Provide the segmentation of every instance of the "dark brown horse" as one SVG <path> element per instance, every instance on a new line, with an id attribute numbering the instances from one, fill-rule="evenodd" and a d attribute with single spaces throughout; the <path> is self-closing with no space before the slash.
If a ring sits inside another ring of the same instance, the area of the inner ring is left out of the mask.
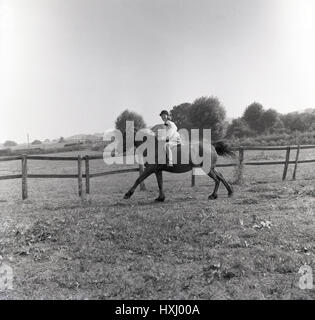
<path id="1" fill-rule="evenodd" d="M 208 144 L 204 146 L 200 143 L 193 143 L 189 144 L 189 148 L 184 149 L 190 151 L 189 156 L 189 160 L 186 165 L 180 162 L 182 152 L 181 147 L 183 146 L 179 145 L 173 148 L 173 158 L 178 159 L 171 168 L 165 164 L 161 164 L 158 157 L 158 143 L 155 144 L 155 163 L 151 164 L 145 162 L 145 170 L 139 177 L 129 191 L 125 194 L 124 199 L 129 199 L 133 194 L 138 185 L 151 175 L 154 173 L 157 179 L 159 190 L 159 196 L 154 200 L 162 203 L 165 199 L 165 195 L 163 191 L 163 179 L 162 172 L 165 171 L 175 173 L 184 173 L 190 171 L 196 167 L 200 167 L 202 163 L 197 166 L 193 163 L 192 158 L 194 154 L 203 155 L 203 158 L 207 157 L 211 157 L 211 166 L 209 172 L 204 172 L 216 182 L 212 194 L 209 195 L 209 199 L 217 199 L 217 192 L 221 181 L 228 192 L 228 197 L 232 196 L 233 192 L 232 186 L 226 181 L 222 174 L 215 169 L 218 155 L 221 156 L 226 156 L 235 157 L 235 155 L 224 142 L 220 141 L 212 144 Z"/>

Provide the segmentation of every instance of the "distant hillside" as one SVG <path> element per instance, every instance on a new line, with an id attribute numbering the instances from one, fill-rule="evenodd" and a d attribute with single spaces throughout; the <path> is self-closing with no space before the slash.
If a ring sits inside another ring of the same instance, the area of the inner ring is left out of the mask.
<path id="1" fill-rule="evenodd" d="M 313 114 L 315 114 L 315 108 L 308 108 L 303 111 L 303 112 Z"/>
<path id="2" fill-rule="evenodd" d="M 65 138 L 65 140 L 70 141 L 83 141 L 87 140 L 96 141 L 102 140 L 103 136 L 103 133 L 97 133 L 93 134 L 79 134 L 75 135 Z"/>

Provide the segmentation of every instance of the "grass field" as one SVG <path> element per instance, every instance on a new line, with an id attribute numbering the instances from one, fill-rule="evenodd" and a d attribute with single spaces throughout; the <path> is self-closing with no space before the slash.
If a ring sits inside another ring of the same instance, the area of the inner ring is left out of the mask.
<path id="1" fill-rule="evenodd" d="M 0 181 L 0 251 L 1 261 L 11 266 L 14 273 L 13 289 L 0 293 L 0 299 L 315 299 L 315 290 L 301 290 L 298 286 L 300 267 L 306 263 L 314 269 L 315 245 L 315 179 L 314 164 L 303 164 L 298 167 L 297 181 L 291 181 L 292 165 L 289 169 L 287 181 L 281 182 L 283 166 L 245 167 L 243 184 L 234 186 L 235 196 L 228 199 L 226 191 L 221 185 L 218 199 L 212 202 L 207 199 L 213 188 L 213 182 L 205 176 L 196 177 L 196 187 L 190 188 L 190 174 L 164 174 L 166 199 L 165 203 L 152 203 L 158 192 L 155 177 L 150 177 L 146 182 L 147 191 L 136 191 L 131 200 L 123 200 L 123 195 L 129 188 L 138 174 L 132 173 L 96 178 L 91 181 L 91 195 L 82 200 L 77 197 L 77 183 L 75 179 L 29 179 L 29 200 L 21 201 L 21 180 Z M 29 173 L 76 173 L 75 162 L 29 161 Z M 284 151 L 268 152 L 245 152 L 247 160 L 276 160 L 284 158 Z M 20 161 L 0 163 L 0 175 L 20 173 Z M 113 170 L 101 161 L 91 162 L 91 172 Z M 315 150 L 302 150 L 300 159 L 315 159 Z M 233 168 L 219 168 L 229 181 L 234 179 Z M 296 155 L 293 151 L 291 159 Z"/>

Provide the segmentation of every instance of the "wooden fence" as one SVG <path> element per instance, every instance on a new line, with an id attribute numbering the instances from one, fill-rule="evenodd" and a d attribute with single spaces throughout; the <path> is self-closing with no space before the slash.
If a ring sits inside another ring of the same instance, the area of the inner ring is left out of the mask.
<path id="1" fill-rule="evenodd" d="M 77 179 L 78 183 L 78 193 L 80 197 L 83 197 L 83 179 L 85 179 L 85 190 L 86 194 L 90 194 L 90 179 L 97 177 L 115 174 L 133 172 L 137 172 L 142 173 L 144 169 L 142 165 L 137 168 L 122 169 L 97 173 L 90 173 L 90 161 L 103 159 L 103 155 L 92 155 L 72 157 L 55 156 L 19 155 L 21 156 L 0 157 L 0 162 L 21 160 L 22 164 L 21 174 L 2 176 L 0 176 L 0 180 L 17 179 L 22 179 L 22 198 L 23 200 L 28 198 L 28 184 L 27 182 L 29 178 L 70 178 Z M 288 168 L 290 164 L 294 164 L 293 179 L 294 181 L 296 178 L 297 168 L 299 163 L 315 163 L 315 159 L 307 160 L 299 160 L 300 150 L 305 149 L 315 149 L 315 145 L 297 145 L 299 146 L 276 147 L 245 147 L 233 148 L 234 151 L 238 151 L 238 159 L 234 163 L 218 164 L 217 167 L 225 167 L 238 166 L 240 172 L 242 172 L 242 167 L 250 165 L 256 166 L 265 165 L 283 165 L 283 171 L 282 180 L 286 179 Z M 31 160 L 38 161 L 42 160 L 61 161 L 77 161 L 77 174 L 28 174 L 28 161 Z M 277 151 L 281 150 L 286 151 L 284 161 L 273 161 L 245 162 L 245 151 L 249 150 L 255 151 L 259 150 L 264 151 Z M 297 150 L 295 160 L 290 162 L 290 154 L 291 150 Z M 192 187 L 195 186 L 195 175 L 193 169 L 191 179 L 191 183 Z M 140 186 L 141 190 L 145 190 L 145 186 L 143 182 Z M 83 161 L 85 164 L 85 172 L 83 172 Z"/>
<path id="2" fill-rule="evenodd" d="M 78 183 L 78 195 L 83 198 L 83 179 L 85 179 L 85 190 L 86 194 L 90 194 L 90 179 L 97 177 L 115 174 L 133 172 L 139 172 L 140 175 L 143 171 L 143 165 L 139 165 L 139 168 L 132 168 L 101 172 L 97 173 L 90 173 L 90 161 L 103 159 L 103 155 L 83 156 L 79 155 L 76 157 L 50 156 L 20 155 L 22 156 L 4 157 L 0 157 L 0 162 L 22 160 L 21 174 L 14 175 L 0 176 L 0 180 L 17 179 L 22 178 L 22 199 L 24 200 L 28 198 L 28 184 L 27 182 L 28 178 L 72 178 L 77 179 Z M 77 174 L 29 174 L 28 171 L 28 164 L 27 166 L 29 160 L 62 161 L 77 161 Z M 140 187 L 141 190 L 145 190 L 145 184 L 141 182 Z M 83 172 L 83 161 L 85 164 L 85 172 Z"/>
<path id="3" fill-rule="evenodd" d="M 232 147 L 233 151 L 238 151 L 238 161 L 235 163 L 222 164 L 218 164 L 217 167 L 226 167 L 237 166 L 241 175 L 245 165 L 255 166 L 266 165 L 284 165 L 283 169 L 282 180 L 286 179 L 289 164 L 294 164 L 294 169 L 292 179 L 295 180 L 296 176 L 297 168 L 299 163 L 315 163 L 315 159 L 305 160 L 299 160 L 300 150 L 305 149 L 315 149 L 315 145 L 299 145 L 295 146 L 275 147 L 249 147 L 251 146 L 245 147 L 233 148 Z M 245 156 L 244 151 L 286 151 L 284 161 L 257 161 L 245 162 Z M 290 162 L 290 156 L 291 150 L 297 150 L 295 160 Z M 195 176 L 193 171 L 192 176 L 192 180 L 191 185 L 195 187 Z"/>

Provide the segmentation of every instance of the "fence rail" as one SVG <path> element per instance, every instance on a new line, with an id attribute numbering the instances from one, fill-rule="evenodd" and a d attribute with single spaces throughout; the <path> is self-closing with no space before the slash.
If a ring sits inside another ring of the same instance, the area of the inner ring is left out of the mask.
<path id="1" fill-rule="evenodd" d="M 116 174 L 134 172 L 139 172 L 140 175 L 144 170 L 143 165 L 139 165 L 139 168 L 132 168 L 115 170 L 96 173 L 90 173 L 90 161 L 103 159 L 103 155 L 96 155 L 76 156 L 78 157 L 54 156 L 18 155 L 19 156 L 0 157 L 0 162 L 13 161 L 21 160 L 22 165 L 21 174 L 0 176 L 0 180 L 22 179 L 22 198 L 23 200 L 28 198 L 28 186 L 27 182 L 28 178 L 42 178 L 46 179 L 55 178 L 78 179 L 78 193 L 81 198 L 83 195 L 83 179 L 85 179 L 85 192 L 90 195 L 90 179 L 92 178 Z M 284 165 L 283 171 L 282 180 L 286 179 L 288 168 L 290 164 L 294 164 L 294 170 L 292 178 L 295 181 L 298 164 L 307 163 L 315 163 L 315 159 L 303 160 L 299 160 L 300 150 L 307 149 L 315 149 L 315 145 L 298 145 L 296 146 L 274 147 L 244 147 L 232 148 L 233 151 L 238 151 L 238 158 L 235 163 L 217 164 L 217 167 L 238 167 L 241 173 L 241 171 L 244 166 L 277 165 Z M 49 161 L 77 161 L 77 174 L 28 174 L 28 160 Z M 283 161 L 257 161 L 245 162 L 245 151 L 286 151 L 285 158 Z M 191 185 L 195 187 L 196 180 L 194 170 L 192 170 Z M 291 150 L 297 150 L 295 160 L 290 160 L 290 154 Z M 145 190 L 145 186 L 142 182 L 140 186 L 141 190 Z M 83 173 L 83 161 L 85 165 L 85 170 Z"/>
<path id="2" fill-rule="evenodd" d="M 258 150 L 266 151 L 271 150 L 278 151 L 285 150 L 289 147 L 290 147 L 291 150 L 302 149 L 314 149 L 315 147 L 315 145 L 292 145 L 294 146 L 255 146 L 237 147 L 232 147 L 232 150 L 236 151 L 243 147 L 244 150 L 251 151 L 260 151 Z"/>

